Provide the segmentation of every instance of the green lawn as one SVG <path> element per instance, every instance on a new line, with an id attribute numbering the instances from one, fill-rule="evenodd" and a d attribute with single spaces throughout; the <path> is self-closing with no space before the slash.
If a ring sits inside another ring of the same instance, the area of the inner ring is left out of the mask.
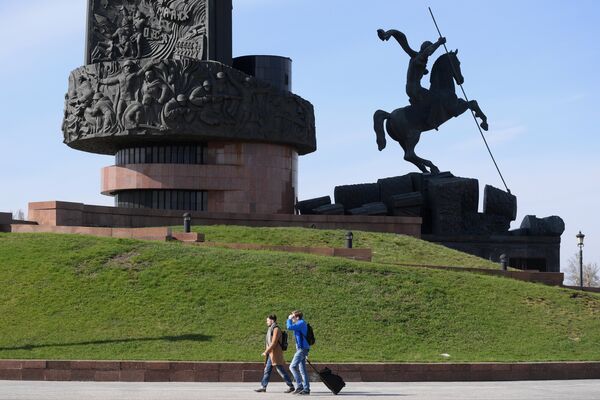
<path id="1" fill-rule="evenodd" d="M 260 361 L 265 330 L 264 317 L 273 311 L 283 318 L 293 309 L 302 308 L 318 337 L 311 357 L 318 361 L 483 361 L 600 360 L 600 296 L 557 288 L 470 273 L 408 268 L 307 255 L 257 251 L 240 251 L 167 243 L 46 234 L 0 234 L 0 359 L 95 359 Z M 449 359 L 441 358 L 442 353 L 451 354 Z M 288 362 L 293 352 L 287 351 Z"/>
<path id="2" fill-rule="evenodd" d="M 354 231 L 354 248 L 373 248 L 373 261 L 381 263 L 400 263 L 428 265 L 484 268 L 499 269 L 499 264 L 477 257 L 453 250 L 408 236 L 394 234 Z M 225 243 L 248 243 L 310 247 L 345 247 L 345 230 L 329 230 L 286 228 L 258 228 L 238 226 L 196 226 L 192 230 L 206 234 L 206 241 Z M 179 226 L 173 230 L 182 230 Z"/>

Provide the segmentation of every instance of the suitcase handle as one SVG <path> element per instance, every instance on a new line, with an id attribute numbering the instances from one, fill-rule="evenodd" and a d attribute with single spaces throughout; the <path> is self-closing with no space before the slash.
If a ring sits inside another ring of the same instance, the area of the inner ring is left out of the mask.
<path id="1" fill-rule="evenodd" d="M 306 357 L 306 360 L 313 370 L 318 374 L 319 372 L 315 366 L 308 360 L 308 357 Z"/>

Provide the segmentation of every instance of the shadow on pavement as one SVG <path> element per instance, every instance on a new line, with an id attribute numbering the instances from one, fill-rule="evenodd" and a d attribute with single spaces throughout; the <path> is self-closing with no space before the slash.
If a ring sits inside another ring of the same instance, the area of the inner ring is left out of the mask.
<path id="1" fill-rule="evenodd" d="M 405 394 L 385 393 L 363 392 L 349 392 L 341 391 L 338 396 L 345 396 L 349 397 L 353 396 L 368 397 L 401 397 L 410 396 L 412 395 Z M 325 392 L 317 393 L 311 392 L 311 394 L 318 395 L 323 395 L 327 394 L 334 395 L 329 392 Z"/>

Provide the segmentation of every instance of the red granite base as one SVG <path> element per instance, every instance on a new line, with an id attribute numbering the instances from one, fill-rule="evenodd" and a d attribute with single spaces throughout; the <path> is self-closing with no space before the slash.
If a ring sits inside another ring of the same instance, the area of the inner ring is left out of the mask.
<path id="1" fill-rule="evenodd" d="M 5 360 L 0 362 L 0 380 L 86 381 L 159 382 L 258 382 L 262 376 L 263 363 L 186 362 L 141 362 L 119 361 L 39 361 Z M 316 363 L 317 369 L 327 365 L 334 373 L 341 375 L 347 382 L 407 382 L 430 381 L 486 381 L 600 379 L 600 362 L 543 362 L 539 363 L 441 363 L 437 364 L 419 363 L 349 363 L 345 364 L 325 363 Z M 280 380 L 275 373 L 272 379 Z M 312 376 L 311 380 L 316 380 L 316 376 Z"/>
<path id="2" fill-rule="evenodd" d="M 261 227 L 298 227 L 324 229 L 339 229 L 394 233 L 420 237 L 422 219 L 418 217 L 358 216 L 334 215 L 330 216 L 318 215 L 270 214 L 244 213 L 192 212 L 192 225 L 235 225 Z M 41 225 L 64 226 L 110 227 L 116 228 L 121 227 L 130 228 L 174 226 L 183 224 L 183 211 L 174 211 L 97 206 L 57 201 L 43 202 L 29 203 L 29 220 L 34 221 Z"/>

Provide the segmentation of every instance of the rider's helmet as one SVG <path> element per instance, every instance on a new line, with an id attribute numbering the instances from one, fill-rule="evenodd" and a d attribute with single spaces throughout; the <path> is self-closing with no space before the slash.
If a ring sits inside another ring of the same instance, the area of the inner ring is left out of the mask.
<path id="1" fill-rule="evenodd" d="M 430 46 L 434 44 L 433 43 L 429 41 L 424 41 L 421 46 L 420 51 L 423 51 Z"/>

